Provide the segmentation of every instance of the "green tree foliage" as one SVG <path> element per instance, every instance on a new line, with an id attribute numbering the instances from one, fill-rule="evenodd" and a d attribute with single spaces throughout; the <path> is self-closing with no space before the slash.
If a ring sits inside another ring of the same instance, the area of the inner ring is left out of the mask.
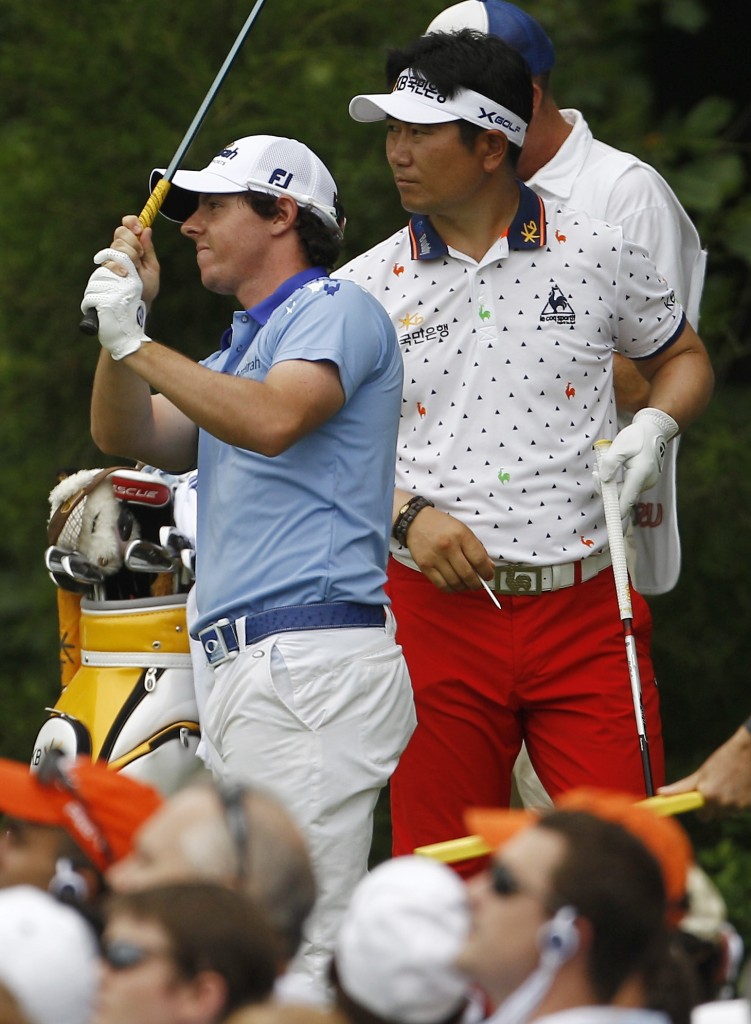
<path id="1" fill-rule="evenodd" d="M 0 524 L 6 547 L 0 568 L 0 619 L 5 642 L 0 721 L 0 754 L 24 758 L 58 688 L 55 592 L 43 568 L 47 498 L 59 467 L 103 464 L 88 435 L 88 400 L 98 345 L 78 333 L 78 306 L 94 252 L 107 243 L 121 215 L 142 208 L 151 167 L 167 165 L 251 7 L 227 0 L 102 3 L 0 0 L 0 396 L 6 473 Z M 695 220 L 711 255 L 700 326 L 718 371 L 718 394 L 710 411 L 683 439 L 678 473 L 685 569 L 675 592 L 655 600 L 655 658 L 662 689 L 670 777 L 695 765 L 751 711 L 747 698 L 751 481 L 746 409 L 751 255 L 751 201 L 748 197 L 748 97 L 723 90 L 734 60 L 745 61 L 726 26 L 743 24 L 741 0 L 718 6 L 701 0 L 526 0 L 557 44 L 558 61 L 552 84 L 559 105 L 581 107 L 599 137 L 650 160 L 670 181 Z M 383 156 L 383 129 L 353 123 L 346 114 L 351 95 L 382 88 L 384 52 L 421 32 L 445 1 L 269 0 L 190 153 L 188 166 L 204 166 L 219 146 L 241 135 L 264 132 L 295 136 L 310 144 L 335 171 L 349 219 L 346 255 L 353 255 L 397 228 L 404 220 Z M 152 334 L 196 357 L 210 350 L 232 306 L 202 290 L 191 250 L 174 226 L 159 218 L 155 236 L 163 267 L 162 293 L 149 326 Z M 723 62 L 711 65 L 703 41 L 723 18 Z"/>

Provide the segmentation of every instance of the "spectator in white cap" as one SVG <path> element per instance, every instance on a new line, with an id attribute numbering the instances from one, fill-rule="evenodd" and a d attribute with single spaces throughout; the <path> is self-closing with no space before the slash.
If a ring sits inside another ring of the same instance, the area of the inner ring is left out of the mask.
<path id="1" fill-rule="evenodd" d="M 468 1005 L 470 985 L 467 977 L 455 964 L 468 939 L 470 915 L 466 887 L 448 866 L 417 856 L 403 856 L 378 865 L 357 887 L 346 913 L 336 943 L 332 972 L 334 976 L 337 1006 L 352 1024 L 376 1024 L 380 1021 L 409 1024 L 448 1024 L 461 1019 Z"/>
<path id="2" fill-rule="evenodd" d="M 338 255 L 344 222 L 333 177 L 315 153 L 296 140 L 263 135 L 241 138 L 223 147 L 205 169 L 177 172 L 162 209 L 194 244 L 202 284 L 215 293 L 235 296 L 240 305 L 216 352 L 198 364 L 145 334 L 145 316 L 159 289 L 159 268 L 151 231 L 130 214 L 115 231 L 112 247 L 99 252 L 81 309 L 97 308 L 102 351 L 94 380 L 91 432 L 102 450 L 174 472 L 197 467 L 196 616 L 192 623 L 197 688 L 206 694 L 201 714 L 201 753 L 217 780 L 258 784 L 282 800 L 306 836 L 320 891 L 294 971 L 310 979 L 320 993 L 341 912 L 368 862 L 374 806 L 415 726 L 411 686 L 384 588 L 403 369 L 393 327 L 380 305 L 361 288 L 328 277 Z"/>
<path id="3" fill-rule="evenodd" d="M 15 886 L 0 891 L 0 982 L 14 999 L 29 1024 L 88 1024 L 99 976 L 98 951 L 96 936 L 81 914 L 74 908 L 61 904 L 52 896 L 32 886 Z"/>

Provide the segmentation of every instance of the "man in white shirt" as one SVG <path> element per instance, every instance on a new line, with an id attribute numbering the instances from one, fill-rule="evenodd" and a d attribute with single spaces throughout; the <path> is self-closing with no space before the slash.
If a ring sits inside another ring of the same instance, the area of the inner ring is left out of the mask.
<path id="1" fill-rule="evenodd" d="M 580 110 L 558 108 L 550 87 L 550 75 L 555 63 L 554 46 L 540 24 L 521 8 L 504 0 L 463 0 L 440 13 L 428 27 L 428 32 L 471 28 L 498 36 L 523 55 L 533 76 L 533 113 L 517 167 L 518 176 L 549 202 L 558 201 L 622 228 L 625 237 L 646 247 L 654 263 L 673 288 L 692 326 L 698 331 L 700 301 L 707 259 L 695 227 L 669 185 L 654 168 L 633 155 L 596 140 Z M 641 494 L 633 510 L 630 533 L 632 582 L 642 594 L 653 595 L 668 592 L 676 585 L 682 565 L 676 503 L 675 468 L 679 438 L 668 444 L 663 470 L 656 484 Z M 621 425 L 625 425 L 639 408 L 649 404 L 647 386 L 626 361 L 616 357 L 616 396 Z"/>
<path id="2" fill-rule="evenodd" d="M 395 854 L 462 834 L 465 807 L 507 803 L 513 762 L 524 739 L 549 794 L 591 782 L 644 794 L 644 783 L 601 502 L 592 480 L 594 441 L 613 438 L 603 478 L 625 471 L 619 497 L 626 516 L 642 490 L 656 481 L 666 441 L 701 413 L 712 391 L 712 371 L 704 348 L 644 248 L 624 239 L 621 229 L 544 200 L 516 178 L 515 165 L 532 111 L 532 85 L 527 67 L 516 52 L 496 37 L 465 31 L 427 35 L 388 57 L 389 93 L 355 97 L 349 108 L 355 120 L 388 120 L 386 152 L 410 225 L 336 272 L 361 284 L 383 303 L 394 323 L 405 363 L 389 588 L 416 696 L 418 726 L 391 782 Z M 648 652 L 650 625 L 645 600 L 634 594 L 644 707 L 657 785 L 664 772 L 656 686 Z M 636 360 L 650 386 L 650 405 L 618 434 L 612 383 L 613 354 Z M 480 588 L 483 579 L 500 596 L 500 611 Z"/>

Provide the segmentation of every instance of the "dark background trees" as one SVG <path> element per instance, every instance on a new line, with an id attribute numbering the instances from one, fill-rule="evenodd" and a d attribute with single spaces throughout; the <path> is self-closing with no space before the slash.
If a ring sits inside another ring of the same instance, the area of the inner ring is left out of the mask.
<path id="1" fill-rule="evenodd" d="M 89 391 L 98 345 L 77 332 L 78 305 L 94 252 L 107 242 L 122 213 L 141 210 L 151 167 L 166 165 L 251 8 L 234 0 L 58 4 L 50 0 L 0 0 L 0 395 L 5 473 L 0 525 L 6 548 L 0 566 L 0 621 L 5 650 L 0 703 L 0 755 L 26 758 L 46 705 L 54 704 L 58 690 L 55 593 L 43 567 L 48 495 L 60 466 L 87 467 L 103 464 L 87 432 Z M 714 4 L 709 0 L 525 0 L 555 40 L 559 59 L 552 84 L 560 105 L 581 107 L 599 137 L 642 155 L 665 173 L 696 222 L 710 255 L 700 328 L 718 372 L 718 390 L 710 410 L 683 440 L 679 462 L 679 489 L 684 557 L 682 578 L 674 593 L 652 600 L 655 622 L 655 659 L 661 685 L 670 778 L 695 765 L 751 711 L 747 681 L 750 646 L 751 476 L 747 398 L 751 372 L 751 199 L 747 191 L 750 108 L 747 59 L 742 49 L 743 0 Z M 269 0 L 189 156 L 189 166 L 204 166 L 219 146 L 240 135 L 266 132 L 299 137 L 312 146 L 335 171 L 349 218 L 346 255 L 353 255 L 398 227 L 404 220 L 382 156 L 382 131 L 351 122 L 345 109 L 353 93 L 381 88 L 384 50 L 417 35 L 444 5 L 443 1 Z M 163 267 L 162 295 L 150 323 L 151 333 L 195 356 L 207 352 L 232 307 L 201 290 L 192 254 L 173 225 L 157 223 L 157 243 Z M 691 818 L 687 823 L 721 875 L 737 874 L 748 835 L 744 821 L 713 827 Z"/>

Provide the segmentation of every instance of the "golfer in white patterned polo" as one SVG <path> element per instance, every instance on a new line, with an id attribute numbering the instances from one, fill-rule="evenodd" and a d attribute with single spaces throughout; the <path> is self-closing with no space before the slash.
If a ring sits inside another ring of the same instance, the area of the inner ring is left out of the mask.
<path id="1" fill-rule="evenodd" d="M 700 414 L 712 393 L 712 372 L 704 347 L 643 248 L 624 239 L 621 229 L 544 201 L 515 178 L 514 166 L 531 112 L 531 83 L 525 62 L 500 39 L 467 31 L 423 37 L 387 60 L 392 93 L 355 97 L 349 108 L 356 121 L 388 120 L 386 152 L 404 208 L 413 215 L 407 227 L 338 271 L 365 286 L 385 305 L 396 327 L 406 367 L 398 448 L 390 591 L 417 701 L 418 727 L 391 782 L 395 853 L 463 834 L 466 806 L 507 803 L 512 764 L 524 738 L 543 785 L 551 795 L 585 783 L 644 793 L 644 780 L 602 507 L 593 474 L 593 442 L 615 438 L 602 473 L 619 477 L 622 514 L 658 476 L 666 441 Z M 663 780 L 663 761 L 658 701 L 649 653 L 650 619 L 644 600 L 634 593 L 634 619 L 654 779 Z M 635 361 L 650 384 L 653 405 L 618 433 L 611 370 L 615 350 Z M 500 612 L 480 586 L 488 580 L 502 606 Z"/>

